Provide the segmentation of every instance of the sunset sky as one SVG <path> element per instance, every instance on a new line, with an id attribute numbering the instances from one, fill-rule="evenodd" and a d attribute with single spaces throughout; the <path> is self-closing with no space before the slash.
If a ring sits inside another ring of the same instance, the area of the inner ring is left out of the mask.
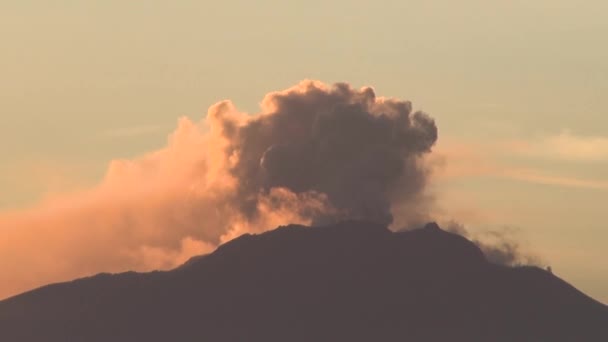
<path id="1" fill-rule="evenodd" d="M 347 82 L 356 88 L 371 86 L 378 95 L 413 101 L 413 107 L 434 117 L 439 130 L 439 139 L 429 159 L 435 166 L 430 191 L 435 198 L 437 220 L 457 220 L 476 232 L 505 230 L 544 265 L 551 265 L 554 273 L 601 302 L 608 302 L 608 46 L 608 2 L 599 0 L 465 1 L 266 1 L 82 1 L 0 0 L 0 194 L 0 249 L 17 240 L 14 263 L 22 261 L 24 253 L 46 253 L 43 245 L 54 234 L 51 222 L 42 235 L 27 231 L 30 218 L 41 212 L 79 206 L 90 199 L 89 192 L 121 166 L 112 160 L 134 159 L 167 146 L 168 136 L 175 131 L 190 134 L 189 124 L 203 121 L 211 105 L 229 98 L 240 112 L 259 113 L 264 94 L 289 88 L 308 78 L 326 83 Z M 43 282 L 124 268 L 149 269 L 144 264 L 88 263 L 74 273 L 64 272 L 61 265 L 36 280 L 38 271 L 7 264 L 13 253 L 0 251 L 0 299 Z M 170 257 L 180 259 L 212 249 L 188 230 L 176 241 L 182 248 Z M 29 278 L 7 289 L 1 286 L 18 272 L 29 272 Z M 80 243 L 78 232 L 52 248 L 69 248 Z M 142 250 L 160 260 L 166 257 L 157 250 Z M 153 240 L 165 236 L 155 230 Z M 65 259 L 64 264 L 84 261 Z"/>

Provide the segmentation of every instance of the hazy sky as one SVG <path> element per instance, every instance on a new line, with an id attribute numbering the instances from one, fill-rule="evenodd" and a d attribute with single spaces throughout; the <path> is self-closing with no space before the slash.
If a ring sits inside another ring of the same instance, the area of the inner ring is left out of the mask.
<path id="1" fill-rule="evenodd" d="M 555 273 L 594 297 L 608 303 L 608 235 L 606 201 L 608 197 L 608 37 L 608 2 L 599 0 L 457 1 L 267 1 L 82 1 L 0 0 L 0 210 L 7 211 L 31 206 L 44 197 L 93 185 L 102 178 L 111 159 L 134 157 L 165 145 L 180 116 L 200 120 L 209 106 L 222 99 L 231 99 L 241 111 L 256 113 L 261 96 L 271 91 L 283 89 L 303 79 L 318 79 L 325 82 L 347 81 L 355 86 L 373 86 L 378 94 L 406 99 L 435 118 L 440 131 L 437 151 L 446 157 L 445 175 L 437 180 L 433 188 L 445 213 L 477 230 L 511 227 L 526 247 L 552 266 Z"/>

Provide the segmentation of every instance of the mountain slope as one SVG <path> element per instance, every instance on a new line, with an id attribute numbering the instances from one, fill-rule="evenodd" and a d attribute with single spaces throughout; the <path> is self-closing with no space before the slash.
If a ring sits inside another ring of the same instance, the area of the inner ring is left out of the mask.
<path id="1" fill-rule="evenodd" d="M 463 237 L 448 233 L 431 223 L 423 229 L 395 234 L 382 226 L 361 222 L 346 222 L 327 227 L 314 228 L 292 225 L 259 235 L 245 235 L 222 246 L 210 255 L 194 258 L 180 268 L 167 272 L 107 274 L 41 288 L 0 302 L 0 341 L 373 341 L 608 341 L 608 308 L 592 300 L 552 274 L 534 267 L 511 268 L 488 263 L 479 249 Z"/>

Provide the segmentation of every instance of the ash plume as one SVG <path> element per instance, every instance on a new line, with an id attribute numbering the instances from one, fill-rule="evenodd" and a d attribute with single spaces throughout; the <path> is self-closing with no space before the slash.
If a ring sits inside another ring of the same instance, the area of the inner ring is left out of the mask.
<path id="1" fill-rule="evenodd" d="M 398 213 L 399 224 L 424 221 L 428 212 L 425 190 L 429 173 L 423 157 L 430 152 L 437 138 L 437 129 L 433 120 L 423 112 L 413 112 L 411 102 L 377 97 L 371 88 L 355 89 L 343 82 L 330 86 L 314 81 L 304 81 L 288 90 L 267 94 L 261 104 L 261 112 L 255 115 L 239 112 L 231 102 L 224 101 L 210 107 L 206 118 L 198 123 L 183 117 L 165 147 L 132 160 L 113 160 L 102 182 L 94 188 L 50 198 L 30 208 L 0 214 L 0 298 L 45 284 L 102 272 L 142 271 L 173 268 L 194 255 L 210 252 L 219 244 L 247 232 L 259 232 L 289 223 L 310 224 L 325 223 L 345 219 L 362 219 L 387 224 L 393 221 L 392 213 Z"/>
<path id="2" fill-rule="evenodd" d="M 387 224 L 392 222 L 391 203 L 397 201 L 401 204 L 416 200 L 426 186 L 427 172 L 420 164 L 420 156 L 429 152 L 437 138 L 437 129 L 433 120 L 423 112 L 412 112 L 411 102 L 376 97 L 372 88 L 354 89 L 343 82 L 330 87 L 314 82 L 304 82 L 297 88 L 267 95 L 263 103 L 264 113 L 240 125 L 218 112 L 213 114 L 221 124 L 228 142 L 227 153 L 238 157 L 230 171 L 239 181 L 235 199 L 241 212 L 248 218 L 256 218 L 259 196 L 275 188 L 283 188 L 297 194 L 311 192 L 323 194 L 332 208 L 331 214 L 316 216 L 311 213 L 306 214 L 314 223 L 330 220 L 358 218 Z"/>

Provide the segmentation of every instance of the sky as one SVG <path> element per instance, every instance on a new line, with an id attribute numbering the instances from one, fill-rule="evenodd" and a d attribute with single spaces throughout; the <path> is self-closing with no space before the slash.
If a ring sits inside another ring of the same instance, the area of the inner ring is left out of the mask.
<path id="1" fill-rule="evenodd" d="M 0 218 L 38 207 L 42 201 L 88 190 L 106 178 L 112 160 L 131 159 L 165 147 L 170 134 L 175 131 L 180 117 L 196 123 L 204 119 L 211 105 L 229 98 L 241 112 L 258 113 L 263 95 L 290 87 L 307 78 L 329 83 L 347 82 L 355 87 L 371 86 L 379 95 L 409 100 L 436 120 L 440 135 L 432 156 L 438 166 L 432 185 L 440 218 L 453 218 L 476 232 L 505 230 L 558 275 L 595 298 L 608 303 L 608 261 L 605 201 L 608 197 L 608 57 L 606 3 L 598 0 L 466 1 L 299 1 L 162 1 L 128 2 L 113 0 L 70 1 L 0 0 L 0 140 Z M 194 241 L 182 240 L 193 252 L 207 250 Z M 83 273 L 105 271 L 90 264 Z M 11 228 L 0 220 L 0 230 Z"/>

